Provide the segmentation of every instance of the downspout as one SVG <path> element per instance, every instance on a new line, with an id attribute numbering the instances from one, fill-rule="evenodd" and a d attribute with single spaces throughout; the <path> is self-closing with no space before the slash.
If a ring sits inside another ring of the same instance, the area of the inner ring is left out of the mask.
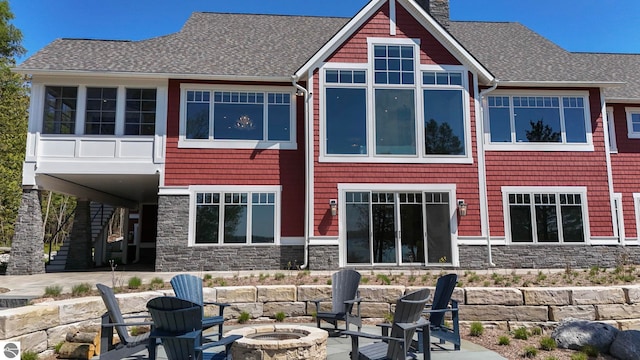
<path id="1" fill-rule="evenodd" d="M 304 223 L 304 262 L 300 267 L 300 269 L 305 269 L 308 267 L 309 247 L 309 235 L 310 229 L 309 222 L 309 184 L 310 180 L 309 178 L 310 174 L 309 153 L 309 136 L 308 131 L 309 111 L 308 106 L 309 94 L 308 90 L 297 83 L 300 78 L 296 75 L 292 75 L 292 85 L 304 94 L 304 122 L 305 144 L 305 180 Z"/>
<path id="2" fill-rule="evenodd" d="M 484 188 L 485 198 L 487 195 L 486 169 L 484 142 L 484 119 L 485 115 L 484 102 L 484 97 L 489 93 L 493 91 L 497 88 L 499 82 L 498 78 L 491 81 L 491 87 L 479 92 L 479 97 L 481 109 L 480 114 L 481 119 L 479 123 L 481 136 L 481 139 L 479 139 L 478 144 L 482 146 L 481 157 L 482 155 L 482 164 L 478 165 L 483 167 L 481 174 L 482 178 L 481 181 L 484 185 L 485 189 Z M 490 267 L 494 267 L 496 266 L 492 259 L 492 249 L 491 242 L 489 213 L 488 198 L 486 198 L 484 202 L 485 220 L 485 228 L 487 232 L 487 239 L 488 261 Z"/>

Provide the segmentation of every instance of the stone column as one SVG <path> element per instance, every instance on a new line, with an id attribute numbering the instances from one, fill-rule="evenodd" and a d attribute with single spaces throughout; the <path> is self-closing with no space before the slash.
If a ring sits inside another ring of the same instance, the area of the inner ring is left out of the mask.
<path id="1" fill-rule="evenodd" d="M 7 275 L 22 275 L 39 274 L 45 272 L 44 253 L 43 245 L 44 237 L 44 229 L 39 194 L 38 190 L 32 189 L 23 189 L 17 220 L 14 226 L 15 232 L 12 241 L 11 254 L 7 269 Z"/>
<path id="2" fill-rule="evenodd" d="M 65 270 L 85 270 L 93 267 L 91 228 L 90 211 L 90 202 L 85 199 L 77 199 L 77 202 L 74 219 L 69 241 L 69 253 L 66 264 Z"/>

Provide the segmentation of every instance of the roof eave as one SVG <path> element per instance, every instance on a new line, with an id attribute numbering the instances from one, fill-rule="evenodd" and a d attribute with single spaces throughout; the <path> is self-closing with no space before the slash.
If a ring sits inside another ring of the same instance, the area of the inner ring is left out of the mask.
<path id="1" fill-rule="evenodd" d="M 605 101 L 608 103 L 613 103 L 632 104 L 636 104 L 640 103 L 640 98 L 624 98 L 606 97 L 605 95 Z"/>
<path id="2" fill-rule="evenodd" d="M 602 88 L 606 88 L 619 87 L 626 84 L 623 82 L 591 81 L 525 81 L 503 80 L 499 80 L 499 86 L 502 87 L 506 86 L 521 87 L 556 87 L 554 88 L 563 87 L 578 87 L 591 88 L 595 87 Z"/>
<path id="3" fill-rule="evenodd" d="M 74 70 L 51 70 L 20 68 L 11 68 L 13 72 L 26 75 L 51 76 L 74 76 L 120 78 L 159 79 L 187 79 L 208 80 L 254 82 L 283 82 L 290 83 L 291 79 L 290 75 L 284 76 L 262 76 L 230 75 L 191 73 L 158 73 L 136 72 L 100 71 Z"/>

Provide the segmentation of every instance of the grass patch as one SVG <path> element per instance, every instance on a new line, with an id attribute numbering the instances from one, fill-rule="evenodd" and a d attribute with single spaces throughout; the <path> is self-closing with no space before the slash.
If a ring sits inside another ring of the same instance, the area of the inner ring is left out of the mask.
<path id="1" fill-rule="evenodd" d="M 283 312 L 279 312 L 275 314 L 275 320 L 278 322 L 283 322 L 286 318 L 286 314 Z"/>
<path id="2" fill-rule="evenodd" d="M 528 346 L 524 348 L 523 357 L 526 358 L 533 358 L 537 356 L 538 352 L 538 350 L 534 347 L 532 346 Z"/>
<path id="3" fill-rule="evenodd" d="M 527 330 L 525 327 L 521 327 L 515 330 L 514 331 L 514 338 L 521 340 L 527 340 L 529 335 Z"/>
<path id="4" fill-rule="evenodd" d="M 62 292 L 62 287 L 58 285 L 54 285 L 50 286 L 47 286 L 45 289 L 45 293 L 44 295 L 48 297 L 55 297 L 60 296 L 60 295 Z"/>
<path id="5" fill-rule="evenodd" d="M 163 279 L 158 277 L 154 277 L 150 282 L 150 288 L 153 289 L 159 289 L 164 287 L 164 281 Z"/>
<path id="6" fill-rule="evenodd" d="M 88 294 L 91 290 L 91 285 L 88 283 L 82 283 L 80 284 L 74 285 L 72 288 L 72 296 L 84 296 Z"/>
<path id="7" fill-rule="evenodd" d="M 542 350 L 549 351 L 555 350 L 557 348 L 557 344 L 555 340 L 555 339 L 552 338 L 547 336 L 540 339 L 540 347 Z"/>
<path id="8" fill-rule="evenodd" d="M 385 285 L 389 285 L 391 284 L 391 280 L 390 279 L 387 275 L 383 274 L 377 274 L 376 277 L 377 280 L 381 283 Z"/>
<path id="9" fill-rule="evenodd" d="M 242 311 L 239 316 L 238 318 L 238 322 L 242 324 L 246 323 L 250 319 L 250 315 L 248 312 L 244 311 Z"/>
<path id="10" fill-rule="evenodd" d="M 572 355 L 571 356 L 570 360 L 588 360 L 588 356 L 584 353 L 576 353 Z"/>
<path id="11" fill-rule="evenodd" d="M 470 333 L 468 333 L 472 336 L 480 336 L 483 334 L 484 330 L 484 328 L 481 322 L 472 322 L 470 325 Z"/>
<path id="12" fill-rule="evenodd" d="M 139 277 L 135 276 L 133 277 L 131 277 L 128 281 L 128 288 L 131 289 L 136 289 L 140 288 L 142 284 L 142 280 Z"/>
<path id="13" fill-rule="evenodd" d="M 500 336 L 498 340 L 498 344 L 502 346 L 506 346 L 510 345 L 510 340 L 509 336 L 503 335 L 504 336 Z"/>

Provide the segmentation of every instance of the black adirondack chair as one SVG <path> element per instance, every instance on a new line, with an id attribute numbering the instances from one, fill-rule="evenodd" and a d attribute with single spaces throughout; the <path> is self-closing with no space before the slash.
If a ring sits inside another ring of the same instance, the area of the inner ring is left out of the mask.
<path id="1" fill-rule="evenodd" d="M 188 359 L 199 360 L 224 359 L 228 358 L 230 347 L 234 341 L 242 337 L 238 335 L 231 336 L 214 341 L 202 336 L 202 306 L 192 302 L 175 297 L 164 296 L 152 299 L 146 304 L 154 323 L 150 336 L 153 339 L 160 339 L 168 360 L 181 360 Z M 224 347 L 224 351 L 212 353 L 204 351 L 216 347 Z"/>
<path id="2" fill-rule="evenodd" d="M 405 360 L 417 357 L 410 350 L 413 337 L 417 328 L 426 327 L 427 321 L 421 316 L 424 308 L 429 298 L 429 289 L 421 289 L 405 295 L 397 300 L 396 305 L 393 322 L 390 326 L 391 330 L 390 336 L 350 331 L 345 331 L 341 334 L 351 336 L 352 343 L 351 360 Z M 382 340 L 377 342 L 360 347 L 359 342 L 359 337 Z M 430 359 L 430 353 L 426 351 L 424 359 Z"/>
<path id="3" fill-rule="evenodd" d="M 100 360 L 119 360 L 144 350 L 148 348 L 149 360 L 155 360 L 155 339 L 151 339 L 148 333 L 135 336 L 130 335 L 126 328 L 136 326 L 151 326 L 154 324 L 150 321 L 141 321 L 150 317 L 148 316 L 123 316 L 113 290 L 108 286 L 101 284 L 96 285 L 107 309 L 106 313 L 102 316 L 101 327 Z M 113 333 L 114 327 L 119 337 L 120 342 L 113 345 Z"/>
<path id="4" fill-rule="evenodd" d="M 459 318 L 458 301 L 451 299 L 452 295 L 457 283 L 457 274 L 448 274 L 441 277 L 437 280 L 436 286 L 431 306 L 427 305 L 425 310 L 423 311 L 423 315 L 427 315 L 429 322 L 430 336 L 439 339 L 439 345 L 449 342 L 454 345 L 454 350 L 460 350 L 460 346 L 461 342 L 459 330 Z M 428 346 L 429 339 L 420 329 L 418 332 L 418 352 L 423 352 L 426 346 Z M 445 315 L 451 312 L 452 327 L 446 326 L 445 321 Z"/>
<path id="5" fill-rule="evenodd" d="M 203 311 L 202 317 L 202 328 L 205 330 L 214 326 L 218 325 L 218 331 L 217 335 L 221 337 L 223 333 L 224 318 L 223 314 L 226 307 L 230 304 L 214 302 L 205 302 L 203 295 L 203 284 L 202 279 L 196 276 L 188 274 L 180 274 L 173 277 L 170 282 L 175 293 L 178 298 L 190 301 L 201 306 Z M 204 317 L 204 305 L 215 305 L 219 307 L 219 316 Z M 215 334 L 209 334 L 210 337 Z"/>
<path id="6" fill-rule="evenodd" d="M 349 330 L 349 324 L 355 324 L 360 332 L 362 325 L 360 313 L 360 307 L 361 299 L 359 297 L 358 287 L 360 282 L 361 274 L 354 270 L 348 269 L 344 269 L 337 272 L 332 275 L 332 311 L 320 311 L 320 302 L 327 299 L 312 300 L 316 305 L 316 317 L 317 327 L 321 329 L 321 321 L 323 320 L 335 326 L 332 330 L 335 334 L 339 334 L 342 330 L 338 328 L 338 321 L 345 321 L 345 330 Z M 354 313 L 354 305 L 356 305 Z"/>

